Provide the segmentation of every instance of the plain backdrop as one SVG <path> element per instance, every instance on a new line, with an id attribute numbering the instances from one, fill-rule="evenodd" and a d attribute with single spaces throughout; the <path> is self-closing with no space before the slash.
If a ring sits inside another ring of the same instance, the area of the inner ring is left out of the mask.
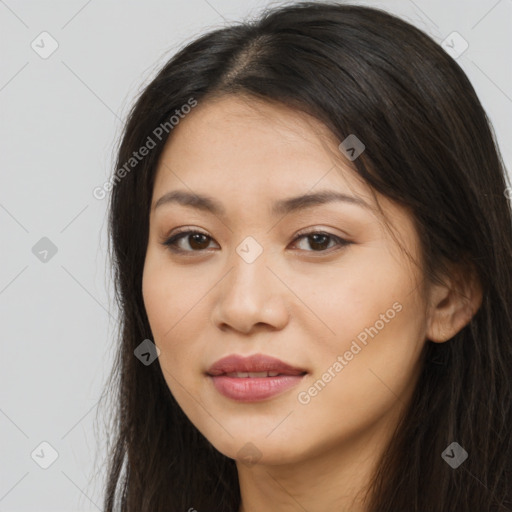
<path id="1" fill-rule="evenodd" d="M 2 53 L 0 72 L 0 225 L 1 229 L 0 268 L 1 350 L 0 365 L 0 511 L 102 511 L 102 490 L 105 449 L 103 437 L 95 432 L 98 399 L 112 364 L 117 318 L 107 257 L 106 216 L 107 199 L 99 200 L 93 196 L 94 188 L 103 184 L 112 172 L 114 150 L 126 115 L 138 92 L 177 49 L 207 30 L 257 14 L 270 3 L 260 0 L 123 0 L 0 0 L 0 46 Z M 439 44 L 456 31 L 459 50 L 466 40 L 468 47 L 457 59 L 472 82 L 492 122 L 508 170 L 511 162 L 512 104 L 512 0 L 397 0 L 356 2 L 380 7 L 399 15 L 431 35 Z"/>

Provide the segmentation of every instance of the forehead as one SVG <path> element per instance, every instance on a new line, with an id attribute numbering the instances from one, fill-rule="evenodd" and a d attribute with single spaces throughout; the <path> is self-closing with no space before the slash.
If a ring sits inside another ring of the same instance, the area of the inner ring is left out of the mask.
<path id="1" fill-rule="evenodd" d="M 207 189 L 214 193 L 243 191 L 270 195 L 274 190 L 294 188 L 296 192 L 310 190 L 315 184 L 340 188 L 368 195 L 368 187 L 350 166 L 337 147 L 340 141 L 318 120 L 302 112 L 293 110 L 281 104 L 265 102 L 248 97 L 231 95 L 201 103 L 181 120 L 173 129 L 161 156 L 155 180 L 155 193 L 162 192 L 176 186 Z"/>

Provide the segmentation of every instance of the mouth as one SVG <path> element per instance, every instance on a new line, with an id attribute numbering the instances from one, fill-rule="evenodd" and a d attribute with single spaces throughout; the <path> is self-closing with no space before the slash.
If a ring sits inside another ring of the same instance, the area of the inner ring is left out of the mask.
<path id="1" fill-rule="evenodd" d="M 306 369 L 293 366 L 274 357 L 261 354 L 256 354 L 246 357 L 236 354 L 232 354 L 217 361 L 208 369 L 207 374 L 213 376 L 227 375 L 239 378 L 250 378 L 273 377 L 281 375 L 299 375 L 307 373 Z"/>
<path id="2" fill-rule="evenodd" d="M 290 373 L 280 373 L 276 371 L 257 371 L 253 372 L 235 372 L 223 373 L 219 375 L 224 375 L 228 377 L 239 378 L 261 378 L 274 377 L 286 375 L 293 375 Z M 301 375 L 305 374 L 307 372 L 303 372 Z"/>
<path id="3" fill-rule="evenodd" d="M 278 359 L 261 354 L 257 354 L 247 357 L 232 355 L 221 359 L 210 367 L 207 373 L 217 391 L 224 396 L 233 400 L 241 402 L 253 402 L 265 400 L 276 396 L 298 385 L 307 373 L 305 369 L 293 366 Z"/>

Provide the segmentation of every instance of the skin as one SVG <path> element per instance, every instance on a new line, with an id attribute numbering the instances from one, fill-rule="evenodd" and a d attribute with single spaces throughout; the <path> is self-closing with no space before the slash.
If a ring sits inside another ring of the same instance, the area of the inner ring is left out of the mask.
<path id="1" fill-rule="evenodd" d="M 175 127 L 161 157 L 154 184 L 149 238 L 143 276 L 143 297 L 155 343 L 160 350 L 158 361 L 170 390 L 191 422 L 220 452 L 236 460 L 243 503 L 239 512 L 344 510 L 353 512 L 364 511 L 364 490 L 419 376 L 419 355 L 427 339 L 437 342 L 447 341 L 468 322 L 482 299 L 477 290 L 465 289 L 470 302 L 461 300 L 452 278 L 445 285 L 427 286 L 419 269 L 399 247 L 384 224 L 370 191 L 337 148 L 339 141 L 317 120 L 286 107 L 237 96 L 229 96 L 203 102 Z M 251 355 L 259 353 L 270 355 L 308 371 L 301 384 L 277 396 L 258 403 L 239 403 L 218 393 L 205 373 L 212 363 L 229 354 Z M 327 189 L 362 198 L 370 208 L 344 202 L 330 202 L 275 217 L 270 214 L 270 205 L 276 200 Z M 417 233 L 408 212 L 377 193 L 378 201 L 404 247 L 417 262 L 421 254 Z M 173 202 L 153 208 L 161 196 L 174 189 L 212 196 L 226 208 L 225 217 Z M 374 325 L 395 303 L 395 315 L 348 361 L 344 356 L 362 331 Z M 205 233 L 209 239 L 182 238 L 177 244 L 187 253 L 176 254 L 163 244 L 180 226 Z M 253 237 L 264 251 L 250 264 L 235 251 L 247 236 Z M 305 236 L 295 241 L 298 231 L 325 232 L 352 242 L 342 247 L 333 238 L 316 241 Z M 330 369 L 331 380 L 312 397 L 307 391 Z M 339 355 L 347 363 L 340 372 L 332 369 Z M 256 459 L 247 460 L 250 442 Z M 310 398 L 308 403 L 299 402 L 299 393 Z"/>

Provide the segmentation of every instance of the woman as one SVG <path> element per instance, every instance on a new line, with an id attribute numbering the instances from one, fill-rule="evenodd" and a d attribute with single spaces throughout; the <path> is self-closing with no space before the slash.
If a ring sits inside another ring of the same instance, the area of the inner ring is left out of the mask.
<path id="1" fill-rule="evenodd" d="M 213 31 L 186 46 L 166 64 L 133 106 L 120 146 L 110 205 L 110 228 L 117 295 L 122 315 L 120 346 L 111 384 L 116 387 L 116 414 L 104 510 L 189 511 L 227 512 L 336 510 L 355 512 L 511 510 L 512 333 L 511 212 L 506 196 L 506 175 L 487 117 L 468 79 L 455 61 L 424 33 L 392 15 L 373 8 L 316 2 L 277 7 L 257 20 Z"/>

